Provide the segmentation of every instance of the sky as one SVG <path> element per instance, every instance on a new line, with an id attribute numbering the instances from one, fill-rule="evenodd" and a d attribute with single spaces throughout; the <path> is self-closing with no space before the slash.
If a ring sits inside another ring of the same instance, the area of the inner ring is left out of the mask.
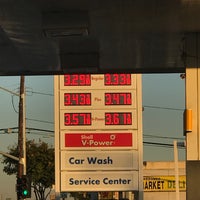
<path id="1" fill-rule="evenodd" d="M 183 113 L 185 106 L 185 79 L 181 79 L 179 74 L 144 74 L 142 83 L 143 107 L 143 130 L 144 152 L 144 156 L 143 160 L 148 161 L 158 161 L 173 160 L 173 146 L 174 140 L 183 143 L 185 138 L 183 135 Z M 179 151 L 179 160 L 185 160 L 185 149 L 181 148 Z M 148 143 L 160 143 L 160 145 L 153 145 Z M 161 145 L 162 144 L 170 144 L 168 145 Z M 169 146 L 172 145 L 172 147 Z"/>
<path id="2" fill-rule="evenodd" d="M 183 112 L 185 105 L 185 81 L 180 78 L 180 74 L 142 74 L 142 86 L 143 124 L 144 155 L 143 160 L 148 161 L 169 161 L 173 160 L 173 141 L 176 140 L 180 142 L 184 142 L 183 129 Z M 27 139 L 43 140 L 43 141 L 53 145 L 54 143 L 54 138 L 52 132 L 54 129 L 54 110 L 53 87 L 53 76 L 25 76 L 26 98 L 26 126 L 29 128 L 35 128 L 45 130 L 40 132 L 34 130 L 27 134 Z M 10 93 L 3 90 L 0 90 L 1 101 L 0 102 L 1 117 L 0 124 L 0 129 L 16 127 L 18 126 L 18 115 L 17 111 L 18 107 L 18 96 L 15 96 Z M 16 199 L 15 186 L 16 179 L 14 175 L 9 176 L 3 172 L 3 166 L 0 162 L 0 200 L 4 200 L 6 198 Z M 20 78 L 19 76 L 5 77 L 0 77 L 0 87 L 19 93 Z M 0 151 L 8 152 L 8 147 L 17 143 L 17 133 L 4 134 L 0 131 L 1 142 Z M 185 149 L 179 149 L 179 160 L 185 160 Z M 0 161 L 2 157 L 0 155 Z"/>

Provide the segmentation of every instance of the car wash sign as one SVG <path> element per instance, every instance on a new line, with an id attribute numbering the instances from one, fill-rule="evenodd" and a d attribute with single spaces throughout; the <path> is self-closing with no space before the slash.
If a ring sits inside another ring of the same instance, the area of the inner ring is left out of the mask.
<path id="1" fill-rule="evenodd" d="M 68 74 L 55 77 L 55 131 L 56 185 L 55 187 L 57 192 L 83 191 L 131 191 L 139 189 L 140 169 L 142 165 L 141 151 L 142 147 L 141 118 L 141 104 L 140 75 L 126 74 L 102 74 L 98 75 L 82 74 Z"/>

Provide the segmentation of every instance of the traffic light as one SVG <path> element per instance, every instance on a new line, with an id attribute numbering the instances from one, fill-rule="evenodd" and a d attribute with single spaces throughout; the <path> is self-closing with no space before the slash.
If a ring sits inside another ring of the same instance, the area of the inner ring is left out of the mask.
<path id="1" fill-rule="evenodd" d="M 17 193 L 18 199 L 32 198 L 31 197 L 31 182 L 29 177 L 25 175 L 24 175 L 20 178 L 19 176 L 17 179 Z"/>
<path id="2" fill-rule="evenodd" d="M 21 182 L 23 180 L 19 177 L 17 177 L 17 182 L 16 186 L 17 198 L 19 200 L 21 195 Z"/>

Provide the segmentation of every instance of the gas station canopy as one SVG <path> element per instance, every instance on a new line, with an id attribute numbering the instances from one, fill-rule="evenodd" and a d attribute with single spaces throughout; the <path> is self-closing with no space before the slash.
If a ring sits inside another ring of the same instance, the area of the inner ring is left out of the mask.
<path id="1" fill-rule="evenodd" d="M 194 0 L 84 0 L 0 0 L 0 75 L 28 75 L 77 73 L 163 73 L 184 72 L 186 67 L 198 67 L 198 60 L 200 52 L 198 49 L 200 41 L 199 35 L 200 25 L 199 21 L 200 17 L 200 1 Z"/>

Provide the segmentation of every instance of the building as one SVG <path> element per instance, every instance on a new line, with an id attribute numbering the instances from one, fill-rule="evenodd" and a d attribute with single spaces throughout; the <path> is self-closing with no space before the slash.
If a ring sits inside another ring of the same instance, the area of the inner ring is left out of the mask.
<path id="1" fill-rule="evenodd" d="M 169 200 L 176 199 L 175 174 L 175 166 L 174 162 L 144 162 L 143 165 L 143 173 L 144 179 L 143 177 L 144 195 L 144 200 Z M 186 200 L 186 179 L 185 166 L 185 162 L 180 162 L 178 163 L 179 183 L 179 195 L 181 200 Z"/>

